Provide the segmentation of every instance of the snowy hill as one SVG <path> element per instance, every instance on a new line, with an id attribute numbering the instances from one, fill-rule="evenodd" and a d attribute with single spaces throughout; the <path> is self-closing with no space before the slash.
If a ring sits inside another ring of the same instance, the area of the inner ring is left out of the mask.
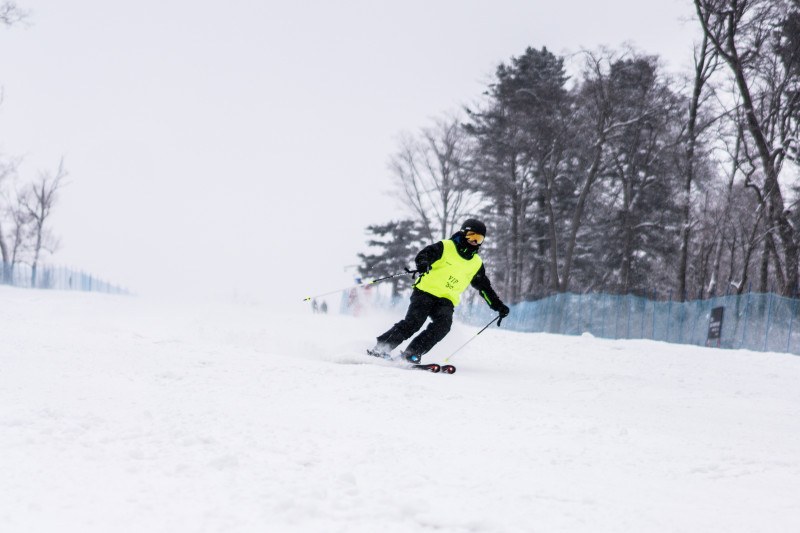
<path id="1" fill-rule="evenodd" d="M 800 358 L 791 355 L 705 349 L 646 341 L 620 341 L 507 332 L 493 326 L 452 359 L 459 371 L 451 377 L 393 368 L 359 354 L 398 317 L 377 313 L 369 318 L 311 314 L 304 306 L 291 313 L 244 305 L 183 305 L 131 297 L 0 288 L 0 531 L 7 532 L 476 532 L 799 532 L 800 528 Z M 475 334 L 474 327 L 459 325 L 425 362 L 437 362 Z"/>

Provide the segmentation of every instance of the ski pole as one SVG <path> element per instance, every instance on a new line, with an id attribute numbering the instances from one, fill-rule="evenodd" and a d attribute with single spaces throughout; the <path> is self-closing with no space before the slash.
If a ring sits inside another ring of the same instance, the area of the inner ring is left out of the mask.
<path id="1" fill-rule="evenodd" d="M 484 331 L 492 324 L 500 318 L 499 315 L 494 318 L 472 337 L 467 341 L 460 347 L 451 354 L 451 355 L 444 359 L 445 362 L 449 362 L 451 358 L 468 344 Z"/>
<path id="2" fill-rule="evenodd" d="M 360 284 L 349 287 L 328 292 L 314 296 L 305 298 L 304 297 L 303 301 L 308 301 L 313 299 L 322 297 L 348 290 L 354 289 L 367 286 L 378 282 L 387 280 L 402 276 L 411 275 L 417 272 L 415 271 L 408 271 L 387 276 L 377 279 L 373 280 L 368 283 L 364 284 Z"/>

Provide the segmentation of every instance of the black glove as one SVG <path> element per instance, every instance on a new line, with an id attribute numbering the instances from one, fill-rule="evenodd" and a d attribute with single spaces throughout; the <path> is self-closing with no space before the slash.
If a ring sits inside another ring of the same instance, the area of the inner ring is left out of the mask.
<path id="1" fill-rule="evenodd" d="M 410 268 L 404 267 L 405 272 L 411 275 L 412 276 L 412 280 L 415 279 L 418 273 L 418 271 L 416 270 L 412 270 L 408 269 Z"/>
<path id="2" fill-rule="evenodd" d="M 499 327 L 501 323 L 503 318 L 507 317 L 509 315 L 510 311 L 509 307 L 504 304 L 500 303 L 495 310 L 499 313 L 498 327 Z"/>
<path id="3" fill-rule="evenodd" d="M 416 264 L 418 270 L 416 271 L 419 276 L 425 275 L 424 274 L 431 270 L 431 265 L 427 263 L 423 262 Z"/>

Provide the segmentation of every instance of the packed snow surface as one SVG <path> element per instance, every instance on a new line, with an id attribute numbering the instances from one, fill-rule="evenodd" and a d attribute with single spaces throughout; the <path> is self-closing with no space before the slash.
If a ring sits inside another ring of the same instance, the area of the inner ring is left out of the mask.
<path id="1" fill-rule="evenodd" d="M 459 324 L 424 362 L 439 362 L 467 340 L 474 339 L 451 360 L 459 369 L 453 376 L 395 368 L 361 353 L 399 317 L 381 311 L 359 317 L 314 314 L 299 302 L 279 310 L 252 304 L 178 304 L 142 298 L 0 287 L 0 531 L 7 532 L 538 532 L 800 532 L 800 358 L 793 355 L 696 348 L 648 341 L 624 341 L 510 332 L 494 326 L 476 338 L 476 327 Z"/>

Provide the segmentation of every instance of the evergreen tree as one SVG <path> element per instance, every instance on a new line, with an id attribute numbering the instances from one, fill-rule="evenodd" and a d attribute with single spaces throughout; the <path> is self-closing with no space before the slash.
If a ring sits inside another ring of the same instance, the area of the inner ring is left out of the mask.
<path id="1" fill-rule="evenodd" d="M 501 64 L 496 71 L 496 81 L 489 88 L 487 105 L 481 110 L 469 110 L 470 122 L 465 126 L 477 143 L 474 165 L 475 172 L 470 185 L 487 199 L 490 206 L 485 215 L 493 230 L 492 246 L 503 253 L 495 257 L 505 274 L 499 281 L 511 302 L 519 301 L 530 288 L 525 282 L 533 278 L 543 279 L 546 271 L 558 281 L 554 272 L 559 231 L 554 196 L 558 194 L 557 176 L 565 163 L 569 104 L 563 60 L 544 48 L 537 50 L 529 47 L 522 56 L 512 58 L 510 64 Z"/>
<path id="2" fill-rule="evenodd" d="M 411 220 L 399 220 L 380 225 L 371 225 L 366 229 L 373 237 L 368 241 L 368 245 L 379 250 L 373 254 L 357 254 L 360 260 L 359 271 L 362 277 L 375 279 L 403 272 L 405 268 L 415 269 L 414 259 L 421 248 L 428 243 L 424 236 L 428 234 L 418 222 Z M 392 282 L 392 297 L 398 297 L 401 291 L 411 287 L 411 276 L 394 278 Z"/>

